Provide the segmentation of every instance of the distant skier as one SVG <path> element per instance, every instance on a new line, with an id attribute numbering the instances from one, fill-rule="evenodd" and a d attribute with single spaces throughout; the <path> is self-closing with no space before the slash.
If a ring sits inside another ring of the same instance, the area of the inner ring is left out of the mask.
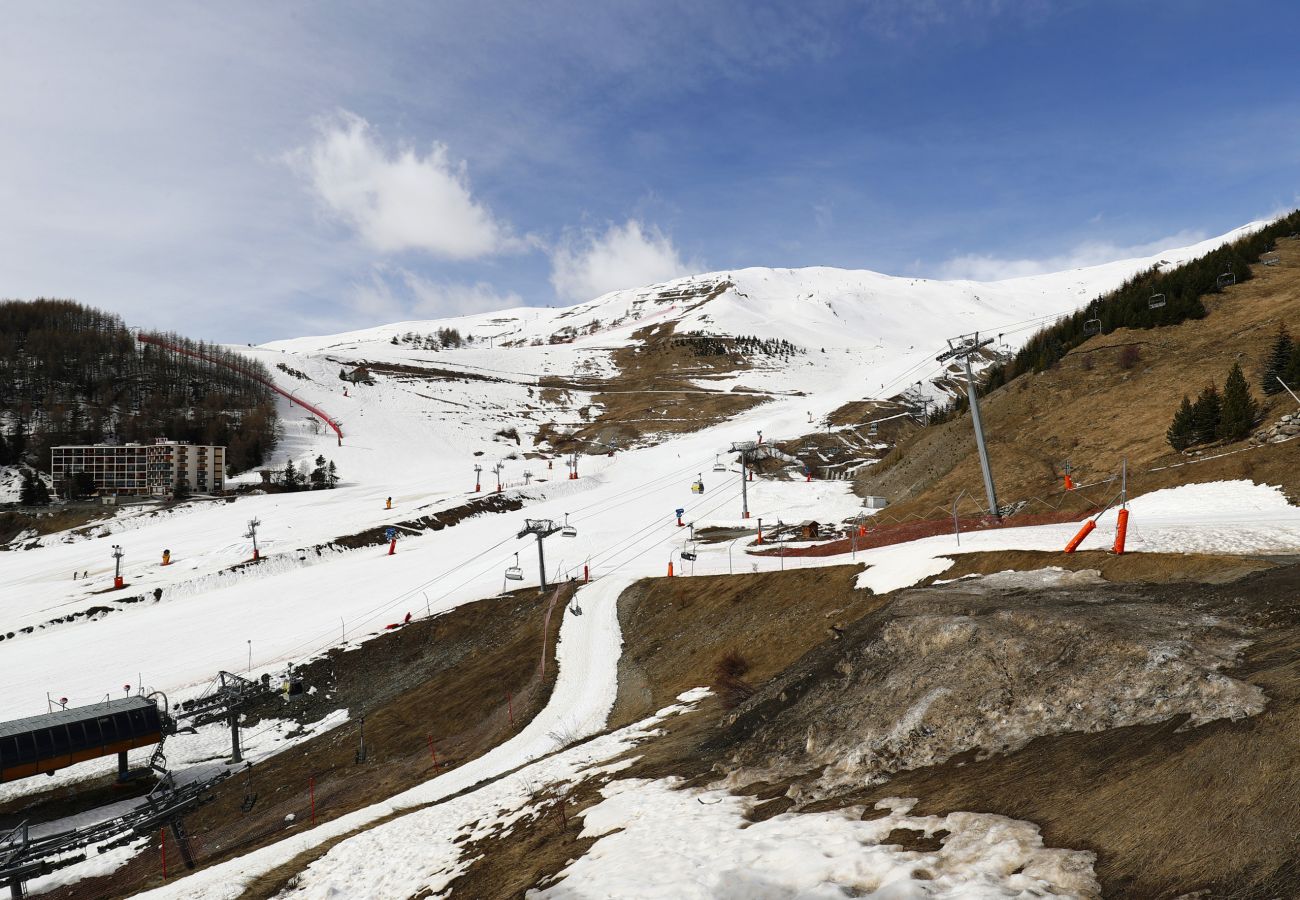
<path id="1" fill-rule="evenodd" d="M 386 503 L 386 509 L 391 509 L 392 507 L 392 500 L 391 496 L 387 498 Z"/>
<path id="2" fill-rule="evenodd" d="M 409 610 L 405 615 L 403 622 L 404 625 L 409 624 L 412 619 L 412 615 Z"/>

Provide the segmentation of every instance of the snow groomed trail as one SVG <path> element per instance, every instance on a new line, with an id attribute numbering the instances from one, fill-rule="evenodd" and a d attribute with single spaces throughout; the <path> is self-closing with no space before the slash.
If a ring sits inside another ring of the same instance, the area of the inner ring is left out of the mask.
<path id="1" fill-rule="evenodd" d="M 429 848 L 440 838 L 449 845 L 460 826 L 475 820 L 464 815 L 484 816 L 496 811 L 491 802 L 461 802 L 455 818 L 430 806 L 482 783 L 489 782 L 602 729 L 615 701 L 621 638 L 617 614 L 617 597 L 635 580 L 633 576 L 611 576 L 581 588 L 575 597 L 584 612 L 579 616 L 565 611 L 557 651 L 558 676 L 548 705 L 516 736 L 480 757 L 426 783 L 374 805 L 301 832 L 265 848 L 196 873 L 143 896 L 158 898 L 237 898 L 252 880 L 305 852 L 353 832 L 361 832 L 337 845 L 306 871 L 303 885 L 327 881 L 338 896 L 401 896 L 396 886 L 410 884 L 410 867 L 425 868 L 443 858 Z M 357 867 L 357 859 L 385 859 L 384 874 Z M 361 830 L 380 819 L 400 813 L 408 814 L 370 830 Z M 419 847 L 430 855 L 395 852 L 398 847 Z"/>

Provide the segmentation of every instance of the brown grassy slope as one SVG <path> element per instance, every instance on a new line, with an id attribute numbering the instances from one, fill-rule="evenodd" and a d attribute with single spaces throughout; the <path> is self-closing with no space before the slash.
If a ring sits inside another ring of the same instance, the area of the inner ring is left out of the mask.
<path id="1" fill-rule="evenodd" d="M 1282 484 L 1294 498 L 1300 491 L 1295 444 L 1286 444 L 1153 476 L 1144 476 L 1140 470 L 1179 461 L 1165 442 L 1165 431 L 1183 394 L 1194 395 L 1210 381 L 1221 385 L 1234 361 L 1239 361 L 1257 398 L 1262 364 L 1280 323 L 1300 320 L 1300 240 L 1279 239 L 1280 267 L 1255 266 L 1255 279 L 1206 298 L 1207 318 L 1166 328 L 1118 331 L 1093 338 L 1067 356 L 1056 369 L 1020 377 L 980 402 L 1001 504 L 1059 490 L 1057 467 L 1067 459 L 1074 465 L 1076 483 L 1092 482 L 1115 472 L 1127 455 L 1135 493 L 1177 483 L 1249 476 L 1251 465 L 1262 465 L 1269 482 Z M 878 474 L 865 473 L 856 484 L 861 493 L 885 494 L 896 504 L 895 514 L 922 513 L 950 503 L 963 488 L 982 502 L 984 493 L 968 415 L 925 431 L 903 450 L 901 461 Z M 1117 362 L 1121 347 L 1136 343 L 1143 358 L 1133 370 L 1123 370 Z M 1268 421 L 1294 408 L 1294 402 L 1284 394 L 1267 402 Z"/>
<path id="2" fill-rule="evenodd" d="M 876 595 L 853 589 L 853 581 L 862 568 L 858 564 L 787 572 L 686 578 L 656 578 L 639 581 L 620 596 L 619 613 L 625 648 L 619 662 L 619 695 L 609 723 L 612 728 L 632 723 L 670 704 L 678 694 L 693 687 L 717 684 L 719 664 L 730 654 L 744 663 L 735 677 L 756 686 L 832 635 L 832 630 L 867 613 L 882 601 Z"/>
<path id="3" fill-rule="evenodd" d="M 1038 739 L 1017 753 L 977 762 L 966 757 L 937 768 L 902 773 L 881 787 L 835 797 L 818 806 L 839 808 L 886 796 L 918 796 L 927 812 L 966 810 L 998 812 L 1043 824 L 1046 845 L 1097 850 L 1107 894 L 1134 897 L 1172 896 L 1171 887 L 1225 884 L 1239 861 L 1271 870 L 1288 851 L 1287 835 L 1261 828 L 1268 816 L 1289 816 L 1297 792 L 1287 779 L 1294 740 L 1282 733 L 1294 715 L 1294 656 L 1287 656 L 1297 637 L 1282 599 L 1295 573 L 1251 592 L 1257 626 L 1279 630 L 1247 652 L 1247 669 L 1232 674 L 1260 683 L 1269 694 L 1269 710 L 1259 722 L 1223 723 L 1177 733 L 1178 721 L 1151 727 Z M 841 644 L 829 625 L 845 630 L 865 615 L 887 615 L 890 600 L 852 589 L 854 566 L 841 568 L 712 578 L 651 579 L 632 586 L 620 599 L 619 612 L 625 647 L 612 726 L 632 721 L 661 707 L 684 688 L 715 682 L 717 660 L 736 650 L 751 667 L 744 677 L 756 689 L 809 652 L 828 652 Z M 466 850 L 475 860 L 453 885 L 452 896 L 521 897 L 591 846 L 575 813 L 600 801 L 599 779 L 576 786 L 566 797 L 567 818 L 554 807 Z M 708 701 L 689 714 L 665 721 L 662 734 L 631 751 L 632 766 L 612 777 L 681 777 L 697 785 L 720 778 L 724 755 L 711 745 L 725 730 L 726 709 Z M 1222 588 L 1179 585 L 1159 590 L 1180 607 L 1189 598 L 1222 612 L 1237 606 L 1236 593 Z M 1200 815 L 1200 832 L 1241 824 L 1247 831 L 1205 843 L 1181 843 L 1175 838 L 1184 815 Z M 761 801 L 752 817 L 763 818 L 789 809 L 788 782 L 750 788 Z M 1180 557 L 1212 581 L 1220 575 L 1217 558 Z M 1167 573 L 1146 568 L 1111 572 L 1117 580 L 1163 579 Z M 992 559 L 992 554 L 978 554 L 996 568 L 1039 566 L 1041 559 Z M 1229 799 L 1234 791 L 1260 806 L 1257 812 L 1240 813 Z M 1206 756 L 1184 755 L 1184 748 L 1226 739 Z M 1145 844 L 1151 816 L 1161 816 L 1158 844 Z M 1237 772 L 1222 755 L 1236 752 L 1247 765 Z M 1125 802 L 1122 794 L 1136 785 L 1138 803 Z M 1146 554 L 1108 559 L 1151 563 Z M 1296 886 L 1273 878 L 1274 887 Z M 1224 859 L 1225 844 L 1237 862 Z"/>
<path id="4" fill-rule="evenodd" d="M 1228 583 L 1253 572 L 1274 568 L 1275 562 L 1247 557 L 1191 554 L 1141 553 L 1114 554 L 1103 550 L 1082 550 L 1069 555 L 1053 551 L 1005 550 L 976 553 L 953 554 L 953 565 L 935 578 L 939 580 L 950 580 L 972 574 L 990 574 L 1007 571 L 1030 571 L 1041 568 L 1056 567 L 1073 571 L 1095 570 L 1106 580 L 1114 582 L 1160 584 L 1192 581 L 1210 583 Z"/>
<path id="5" fill-rule="evenodd" d="M 590 423 L 571 430 L 543 426 L 538 438 L 547 438 L 559 452 L 592 450 L 584 441 L 616 442 L 623 447 L 636 442 L 648 434 L 675 434 L 691 432 L 715 424 L 765 401 L 765 396 L 741 392 L 721 391 L 705 394 L 709 387 L 691 382 L 728 375 L 750 368 L 751 363 L 739 353 L 698 356 L 687 346 L 673 345 L 676 322 L 671 321 L 647 326 L 634 333 L 635 342 L 615 350 L 612 357 L 619 374 L 600 382 L 600 391 L 588 396 L 598 414 Z M 567 384 L 543 378 L 542 388 L 562 391 Z M 570 396 L 575 399 L 587 396 L 579 393 Z"/>
<path id="6" fill-rule="evenodd" d="M 251 780 L 258 801 L 248 813 L 241 809 L 247 782 L 242 772 L 215 788 L 215 801 L 186 818 L 200 868 L 251 851 L 306 827 L 311 815 L 307 781 L 313 777 L 317 822 L 336 818 L 426 781 L 435 771 L 428 738 L 434 739 L 439 771 L 447 771 L 482 754 L 514 734 L 545 705 L 555 680 L 555 665 L 548 665 L 545 679 L 539 677 L 543 620 L 552 595 L 529 590 L 461 606 L 431 620 L 418 620 L 345 653 L 335 652 L 306 668 L 306 683 L 317 690 L 301 702 L 317 706 L 317 712 L 348 707 L 351 721 L 254 766 Z M 89 879 L 45 895 L 55 899 L 123 896 L 161 884 L 159 844 L 156 834 L 150 849 L 107 877 Z M 551 661 L 559 625 L 570 590 L 566 586 L 556 604 L 544 646 Z M 357 763 L 358 718 L 364 714 L 367 760 Z M 183 872 L 169 833 L 171 879 Z M 296 869 L 278 874 L 264 894 L 272 894 Z M 271 707 L 261 714 L 284 715 Z"/>
<path id="7" fill-rule="evenodd" d="M 1265 630 L 1244 655 L 1244 665 L 1228 673 L 1261 686 L 1269 697 L 1264 713 L 1236 722 L 1220 721 L 1181 731 L 1181 718 L 1157 725 L 1038 738 L 1021 751 L 977 762 L 965 756 L 936 767 L 900 773 L 881 786 L 835 798 L 831 807 L 895 796 L 920 797 L 919 813 L 959 810 L 994 812 L 1040 824 L 1046 845 L 1095 850 L 1099 857 L 1096 868 L 1107 897 L 1171 898 L 1200 890 L 1215 898 L 1300 897 L 1300 866 L 1296 865 L 1295 835 L 1300 826 L 1300 772 L 1294 764 L 1300 748 L 1300 611 L 1294 601 L 1300 571 L 1293 567 L 1260 573 L 1232 587 L 1196 588 L 1180 585 L 1146 589 L 1171 602 L 1237 613 Z"/>

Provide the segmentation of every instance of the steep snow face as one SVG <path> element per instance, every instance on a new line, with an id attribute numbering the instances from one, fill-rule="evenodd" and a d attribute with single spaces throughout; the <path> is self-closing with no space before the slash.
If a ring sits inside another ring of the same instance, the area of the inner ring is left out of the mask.
<path id="1" fill-rule="evenodd" d="M 594 396 L 615 370 L 613 353 L 639 343 L 636 333 L 650 325 L 673 325 L 675 335 L 702 333 L 790 341 L 802 351 L 779 359 L 753 353 L 743 370 L 697 378 L 700 390 L 725 391 L 741 388 L 767 396 L 804 394 L 802 423 L 817 420 L 849 400 L 891 398 L 911 388 L 933 394 L 930 382 L 946 372 L 934 359 L 947 337 L 978 330 L 995 339 L 994 351 L 1012 352 L 1041 325 L 1071 311 L 1144 269 L 1187 261 L 1262 224 L 1253 223 L 1218 238 L 1151 256 L 1063 272 L 995 282 L 939 281 L 893 277 L 865 270 L 750 268 L 699 275 L 637 289 L 617 291 L 572 307 L 514 309 L 441 320 L 406 321 L 345 333 L 272 342 L 244 352 L 269 364 L 286 387 L 324 408 L 369 450 L 359 463 L 383 478 L 407 466 L 386 447 L 419 443 L 433 456 L 502 451 L 502 433 L 534 434 L 542 423 L 553 422 L 559 431 L 587 424 L 601 413 Z M 307 424 L 299 410 L 289 409 L 289 454 L 302 456 L 313 441 L 295 442 L 291 426 Z M 339 376 L 365 365 L 376 384 L 347 385 Z M 454 328 L 464 343 L 442 347 L 437 332 Z"/>
<path id="2" fill-rule="evenodd" d="M 678 321 L 678 332 L 696 330 L 787 339 L 811 348 L 904 347 L 975 329 L 988 330 L 1017 320 L 1069 313 L 1143 269 L 1178 265 L 1264 226 L 1261 220 L 1191 246 L 1167 249 L 1155 255 L 1047 274 L 993 282 L 946 281 L 890 276 L 871 271 L 815 267 L 797 269 L 749 268 L 691 276 L 647 287 L 616 291 L 571 307 L 525 307 L 447 319 L 406 321 L 345 333 L 269 342 L 262 349 L 295 353 L 389 354 L 392 340 L 407 333 L 432 334 L 441 328 L 454 328 L 477 344 L 493 344 L 489 351 L 571 341 L 576 347 L 625 344 L 635 330 L 659 321 Z M 447 361 L 489 349 L 476 347 L 439 357 Z"/>

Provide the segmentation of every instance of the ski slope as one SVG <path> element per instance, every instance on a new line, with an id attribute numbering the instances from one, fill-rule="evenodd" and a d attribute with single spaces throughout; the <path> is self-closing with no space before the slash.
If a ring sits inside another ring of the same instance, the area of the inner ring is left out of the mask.
<path id="1" fill-rule="evenodd" d="M 613 701 L 620 641 L 614 600 L 633 579 L 665 574 L 670 558 L 685 575 L 843 563 L 844 559 L 750 557 L 742 544 L 702 545 L 694 565 L 680 561 L 685 535 L 676 525 L 675 508 L 698 527 L 753 525 L 741 519 L 739 473 L 711 471 L 733 440 L 792 438 L 849 400 L 889 396 L 940 373 L 934 357 L 946 336 L 979 329 L 1015 348 L 1043 318 L 1065 313 L 1149 265 L 1187 260 L 1257 224 L 1203 244 L 1087 269 L 994 283 L 924 281 L 829 269 L 744 269 L 615 293 L 567 309 L 528 309 L 429 322 L 398 323 L 339 335 L 299 338 L 241 350 L 264 361 L 282 384 L 343 422 L 344 444 L 300 409 L 281 402 L 284 438 L 271 467 L 324 455 L 336 463 L 344 483 L 335 491 L 240 496 L 235 502 L 195 503 L 166 512 L 130 507 L 88 533 L 47 536 L 0 555 L 0 650 L 9 689 L 0 696 L 0 720 L 46 711 L 48 695 L 78 705 L 143 687 L 165 691 L 173 701 L 200 692 L 218 670 L 279 673 L 334 646 L 363 640 L 409 612 L 429 616 L 501 591 L 503 569 L 518 557 L 530 583 L 537 583 L 535 542 L 515 539 L 524 518 L 570 518 L 579 536 L 546 541 L 549 578 L 578 573 L 587 565 L 595 581 L 578 594 L 585 615 L 562 617 L 559 680 L 548 708 L 515 739 L 462 768 L 346 819 L 354 825 L 429 802 L 557 750 L 557 734 L 580 737 L 600 731 Z M 788 339 L 808 351 L 782 363 L 762 365 L 699 383 L 703 391 L 745 387 L 765 394 L 766 402 L 727 422 L 622 450 L 579 457 L 580 479 L 566 480 L 562 462 L 522 458 L 542 423 L 581 425 L 601 380 L 613 373 L 612 355 L 648 324 L 673 321 L 679 334 L 694 331 Z M 1136 501 L 1130 548 L 1271 551 L 1300 545 L 1300 518 L 1276 496 L 1221 488 L 1260 509 L 1206 518 L 1195 495 L 1146 510 Z M 517 513 L 479 515 L 440 531 L 400 537 L 395 556 L 382 544 L 346 551 L 314 550 L 334 538 L 456 507 L 473 498 L 475 463 L 486 494 L 500 461 L 505 494 L 525 502 Z M 759 480 L 748 485 L 753 518 L 837 522 L 862 512 L 847 483 Z M 858 554 L 864 587 L 889 591 L 943 570 L 953 542 L 942 537 Z M 334 833 L 330 823 L 214 869 L 211 897 Z M 1074 530 L 1070 525 L 963 535 L 962 550 L 1060 547 Z M 469 347 L 431 351 L 400 342 L 401 336 L 444 327 L 476 337 Z M 463 374 L 433 379 L 395 370 L 374 373 L 374 385 L 344 383 L 338 372 L 376 363 Z M 45 779 L 0 786 L 1 797 L 107 771 L 112 763 L 98 760 Z M 145 596 L 144 602 L 114 606 L 112 545 L 125 549 L 126 594 Z M 201 759 L 221 734 L 216 726 L 175 744 L 179 759 Z M 274 723 L 249 738 L 252 759 L 285 745 Z M 253 549 L 243 533 L 255 517 L 264 564 L 232 571 Z M 544 397 L 544 378 L 569 379 L 573 386 Z M 166 890 L 193 897 L 200 883 L 197 875 Z M 401 841 L 404 816 L 385 826 Z M 697 475 L 706 482 L 703 496 L 689 492 Z M 159 566 L 162 549 L 171 549 L 173 565 Z M 348 893 L 325 873 L 318 883 Z"/>

